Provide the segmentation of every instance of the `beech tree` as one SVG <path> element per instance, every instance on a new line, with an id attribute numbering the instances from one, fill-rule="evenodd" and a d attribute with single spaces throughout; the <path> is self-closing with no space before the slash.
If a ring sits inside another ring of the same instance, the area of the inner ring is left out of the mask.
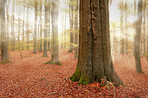
<path id="1" fill-rule="evenodd" d="M 78 63 L 75 72 L 70 79 L 73 81 L 79 81 L 79 85 L 80 84 L 86 85 L 95 81 L 96 82 L 101 82 L 102 79 L 106 81 L 106 80 L 109 81 L 114 82 L 114 85 L 119 86 L 119 85 L 123 85 L 123 82 L 122 81 L 115 71 L 112 60 L 111 53 L 110 39 L 109 26 L 109 15 L 108 4 L 108 0 L 80 0 L 80 31 L 79 48 L 79 52 Z"/>
<path id="2" fill-rule="evenodd" d="M 52 31 L 53 35 L 52 48 L 51 60 L 48 62 L 46 63 L 49 64 L 54 64 L 61 65 L 59 59 L 59 45 L 58 30 L 58 19 L 59 5 L 59 0 L 52 0 L 52 8 L 51 12 L 52 24 Z"/>
<path id="3" fill-rule="evenodd" d="M 1 56 L 2 60 L 1 63 L 9 63 L 10 62 L 8 52 L 8 44 L 6 32 L 5 19 L 6 21 L 5 12 L 5 6 L 6 0 L 1 0 L 0 3 L 0 12 L 1 22 L 0 20 L 1 26 Z"/>
<path id="4" fill-rule="evenodd" d="M 139 0 L 138 3 L 138 15 L 137 13 L 138 18 L 136 26 L 136 31 L 134 43 L 134 52 L 135 60 L 136 68 L 136 72 L 141 73 L 143 73 L 141 65 L 140 54 L 139 50 L 140 46 L 139 48 L 140 40 L 141 29 L 142 19 L 142 10 L 143 0 Z"/>

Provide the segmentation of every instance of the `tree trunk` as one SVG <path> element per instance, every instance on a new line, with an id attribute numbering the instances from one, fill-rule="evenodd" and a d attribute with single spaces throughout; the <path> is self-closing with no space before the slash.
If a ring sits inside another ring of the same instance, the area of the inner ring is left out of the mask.
<path id="1" fill-rule="evenodd" d="M 73 5 L 71 3 L 69 6 L 70 10 L 69 13 L 70 11 L 72 12 L 68 14 L 71 14 L 69 15 L 70 21 L 70 48 L 68 52 L 70 53 L 71 51 L 72 53 L 73 47 L 72 43 L 73 45 Z M 72 2 L 72 0 L 69 1 Z"/>
<path id="2" fill-rule="evenodd" d="M 37 52 L 37 39 L 36 41 L 37 34 L 36 36 L 37 32 L 37 1 L 35 0 L 35 22 L 34 35 L 34 49 L 33 53 L 36 54 Z"/>
<path id="3" fill-rule="evenodd" d="M 12 17 L 11 30 L 11 38 L 12 36 L 11 45 L 11 50 L 14 51 L 15 49 L 15 32 L 14 27 L 15 29 L 14 24 L 15 17 L 14 16 L 15 12 L 14 14 L 15 6 L 15 0 L 13 0 L 13 8 L 11 9 L 13 9 L 12 13 Z"/>
<path id="4" fill-rule="evenodd" d="M 79 81 L 79 84 L 83 84 L 86 85 L 95 81 L 96 82 L 101 82 L 102 79 L 110 81 L 115 83 L 116 86 L 123 85 L 123 83 L 119 77 L 118 76 L 114 69 L 111 56 L 110 36 L 109 31 L 109 19 L 108 2 L 105 0 L 94 0 L 96 1 L 88 0 L 80 0 L 80 38 L 79 43 L 80 41 L 79 48 L 80 46 L 79 51 L 78 64 L 75 73 L 72 75 L 71 80 L 74 81 Z"/>
<path id="5" fill-rule="evenodd" d="M 28 20 L 29 16 L 29 7 L 27 9 L 27 19 L 26 17 L 27 21 L 27 49 L 28 51 L 30 49 L 29 40 L 30 42 L 29 37 L 30 39 L 29 33 L 30 35 L 29 26 L 29 18 Z M 29 5 L 29 3 L 27 4 Z"/>
<path id="6" fill-rule="evenodd" d="M 142 19 L 142 10 L 143 0 L 139 0 L 138 3 L 138 15 L 137 13 L 138 18 L 136 26 L 136 31 L 134 43 L 134 52 L 135 60 L 136 68 L 136 72 L 141 73 L 143 73 L 141 65 L 140 55 L 139 50 L 140 46 L 139 48 L 140 40 L 141 29 Z"/>
<path id="7" fill-rule="evenodd" d="M 5 16 L 5 6 L 6 0 L 2 0 L 1 2 L 0 0 L 0 11 L 1 23 L 0 21 L 1 25 L 1 49 L 2 47 L 1 52 L 1 56 L 2 60 L 1 63 L 9 63 L 10 62 L 8 52 L 8 45 L 7 41 L 6 32 L 5 19 L 6 19 Z"/>
<path id="8" fill-rule="evenodd" d="M 50 6 L 46 4 L 45 7 L 45 23 L 44 36 L 44 50 L 43 57 L 48 57 L 47 52 L 47 43 L 48 45 L 47 40 L 48 42 L 47 38 L 48 36 L 47 35 L 49 28 L 48 24 L 49 26 L 49 16 L 48 18 L 49 11 L 49 7 L 47 6 Z M 48 2 L 47 0 L 45 1 Z"/>
<path id="9" fill-rule="evenodd" d="M 40 41 L 40 47 L 39 52 L 42 52 L 42 0 L 40 0 L 41 4 L 40 2 L 40 39 L 39 37 Z"/>
<path id="10" fill-rule="evenodd" d="M 54 64 L 61 65 L 59 59 L 59 43 L 58 39 L 59 41 L 58 34 L 58 19 L 59 5 L 59 0 L 52 0 L 52 9 L 51 14 L 52 22 L 52 26 L 53 40 L 53 44 L 52 49 L 53 47 L 52 52 L 52 56 L 50 61 L 46 63 L 49 64 Z"/>
<path id="11" fill-rule="evenodd" d="M 79 36 L 78 35 L 78 13 L 76 13 L 75 16 L 75 31 L 76 29 L 75 36 L 75 44 L 79 45 L 77 44 L 79 44 L 78 41 Z M 75 57 L 78 58 L 78 45 L 75 49 Z M 76 4 L 75 12 L 78 12 L 78 8 L 79 4 L 78 6 L 78 0 L 76 0 L 77 6 Z"/>
<path id="12" fill-rule="evenodd" d="M 124 54 L 124 39 L 123 26 L 123 7 L 121 10 L 121 17 L 120 30 L 121 35 L 122 33 L 121 40 L 121 44 L 120 53 L 123 54 Z M 122 1 L 122 8 L 123 6 L 123 0 Z"/>

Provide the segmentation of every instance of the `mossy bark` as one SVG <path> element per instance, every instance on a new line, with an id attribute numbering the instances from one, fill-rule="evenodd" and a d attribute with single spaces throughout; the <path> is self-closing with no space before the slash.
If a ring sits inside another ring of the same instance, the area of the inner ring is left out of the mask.
<path id="1" fill-rule="evenodd" d="M 96 1 L 88 0 L 80 0 L 80 30 L 79 51 L 78 64 L 75 72 L 70 79 L 73 81 L 79 81 L 79 84 L 83 84 L 86 85 L 95 82 L 101 82 L 101 79 L 103 79 L 107 81 L 114 82 L 114 84 L 115 86 L 124 85 L 122 81 L 117 74 L 114 69 L 112 61 L 111 52 L 110 40 L 109 27 L 109 19 L 108 2 L 104 0 L 94 0 Z"/>

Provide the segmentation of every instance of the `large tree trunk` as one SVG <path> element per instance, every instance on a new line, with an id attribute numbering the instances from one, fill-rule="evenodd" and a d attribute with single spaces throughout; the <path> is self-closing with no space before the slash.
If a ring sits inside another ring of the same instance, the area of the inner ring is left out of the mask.
<path id="1" fill-rule="evenodd" d="M 47 34 L 49 30 L 49 25 L 48 27 L 49 23 L 49 16 L 48 18 L 49 11 L 49 7 L 47 6 L 50 6 L 46 4 L 45 7 L 45 23 L 44 36 L 44 50 L 43 57 L 48 57 L 47 52 L 47 40 L 48 42 L 47 37 L 48 37 Z M 45 1 L 48 2 L 47 0 Z"/>
<path id="2" fill-rule="evenodd" d="M 59 5 L 59 0 L 52 0 L 52 9 L 51 13 L 52 23 L 52 29 L 53 37 L 52 50 L 52 54 L 51 59 L 48 63 L 47 61 L 47 64 L 54 64 L 61 65 L 59 59 L 59 45 L 58 30 L 58 19 Z"/>
<path id="3" fill-rule="evenodd" d="M 141 29 L 142 19 L 142 10 L 143 0 L 139 0 L 138 3 L 138 12 L 137 16 L 138 14 L 138 18 L 136 26 L 136 31 L 134 43 L 134 50 L 135 60 L 136 68 L 136 72 L 141 73 L 143 73 L 141 65 L 140 55 L 139 50 L 140 46 L 139 48 L 140 40 Z"/>
<path id="4" fill-rule="evenodd" d="M 80 0 L 80 38 L 79 43 L 80 41 L 79 48 L 80 46 L 79 51 L 78 64 L 75 73 L 71 76 L 72 81 L 79 81 L 79 84 L 83 84 L 86 85 L 95 81 L 96 82 L 101 82 L 101 79 L 107 80 L 115 83 L 116 86 L 123 85 L 123 83 L 116 73 L 113 66 L 111 55 L 110 37 L 109 30 L 109 19 L 108 4 L 107 0 L 94 0 L 96 1 L 88 0 Z"/>
<path id="5" fill-rule="evenodd" d="M 8 49 L 8 45 L 7 41 L 6 32 L 5 19 L 5 4 L 6 0 L 2 0 L 1 2 L 0 0 L 0 11 L 1 23 L 0 21 L 1 25 L 1 49 L 2 47 L 1 51 L 1 55 L 2 61 L 0 62 L 5 63 L 9 63 L 10 61 L 9 60 Z"/>

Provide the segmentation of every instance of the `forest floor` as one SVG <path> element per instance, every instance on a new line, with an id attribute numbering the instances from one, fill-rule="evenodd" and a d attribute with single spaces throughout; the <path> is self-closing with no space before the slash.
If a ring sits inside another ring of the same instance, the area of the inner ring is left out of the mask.
<path id="1" fill-rule="evenodd" d="M 101 98 L 99 97 L 105 98 L 103 97 L 112 98 L 114 95 L 114 91 L 112 87 L 111 86 L 111 90 L 109 90 L 105 87 L 101 87 L 97 86 L 100 84 L 95 83 L 86 86 L 82 85 L 77 85 L 78 82 L 71 82 L 68 78 L 74 73 L 77 63 L 77 59 L 74 58 L 74 53 L 67 53 L 67 51 L 60 51 L 60 59 L 62 66 L 49 64 L 43 64 L 50 60 L 50 55 L 48 58 L 42 57 L 43 53 L 32 54 L 33 51 L 29 51 L 25 50 L 26 51 L 22 51 L 23 59 L 21 59 L 19 52 L 20 51 L 10 51 L 10 59 L 12 63 L 4 64 L 0 64 L 0 98 L 7 97 L 12 97 L 10 98 L 17 97 L 21 98 L 30 97 L 35 97 L 42 98 L 40 97 L 59 98 Z M 115 87 L 115 90 L 116 98 L 148 98 L 148 61 L 146 61 L 144 57 L 141 60 L 144 73 L 136 73 L 135 68 L 134 60 L 133 56 L 125 55 L 115 54 L 114 58 L 114 62 L 115 68 L 118 74 L 123 81 L 126 86 L 126 87 L 121 86 L 119 87 Z M 50 54 L 50 52 L 47 53 Z"/>

